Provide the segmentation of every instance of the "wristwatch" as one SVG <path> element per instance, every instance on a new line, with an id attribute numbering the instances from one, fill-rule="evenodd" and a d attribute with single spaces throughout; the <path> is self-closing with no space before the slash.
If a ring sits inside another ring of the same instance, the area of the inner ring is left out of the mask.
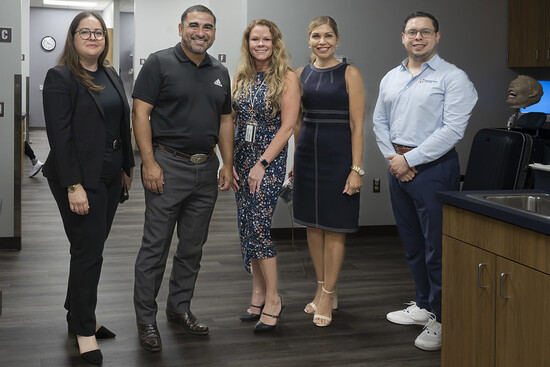
<path id="1" fill-rule="evenodd" d="M 352 165 L 351 168 L 353 170 L 356 172 L 362 177 L 365 173 L 364 169 L 358 166 L 354 165 Z"/>
<path id="2" fill-rule="evenodd" d="M 268 168 L 270 164 L 265 158 L 261 157 L 260 158 L 260 162 L 262 166 L 263 166 L 265 170 L 266 169 Z"/>
<path id="3" fill-rule="evenodd" d="M 67 191 L 70 193 L 74 193 L 78 187 L 82 186 L 81 185 L 79 182 L 78 184 L 74 184 L 69 186 L 67 186 Z"/>

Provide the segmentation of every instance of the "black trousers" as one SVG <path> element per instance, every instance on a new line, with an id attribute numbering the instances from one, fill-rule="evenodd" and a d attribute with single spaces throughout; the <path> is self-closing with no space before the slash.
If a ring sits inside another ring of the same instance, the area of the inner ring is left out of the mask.
<path id="1" fill-rule="evenodd" d="M 73 213 L 70 209 L 66 187 L 61 186 L 57 180 L 48 179 L 49 186 L 58 206 L 63 222 L 65 232 L 70 243 L 70 263 L 68 288 L 64 307 L 68 310 L 69 332 L 84 336 L 91 336 L 95 334 L 96 321 L 95 312 L 97 301 L 97 291 L 103 259 L 102 255 L 105 242 L 108 236 L 118 204 L 122 185 L 122 151 L 115 151 L 106 147 L 100 183 L 97 189 L 93 190 L 85 188 L 90 208 L 88 215 L 80 215 Z"/>
<path id="2" fill-rule="evenodd" d="M 27 155 L 31 161 L 35 159 L 36 157 L 34 152 L 31 147 L 27 141 L 25 141 L 24 144 L 24 149 L 25 155 Z"/>

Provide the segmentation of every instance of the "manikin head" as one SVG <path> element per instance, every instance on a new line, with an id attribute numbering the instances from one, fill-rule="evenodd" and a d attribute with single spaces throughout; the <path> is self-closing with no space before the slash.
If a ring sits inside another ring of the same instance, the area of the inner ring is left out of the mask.
<path id="1" fill-rule="evenodd" d="M 520 75 L 510 83 L 508 90 L 508 96 L 506 102 L 510 108 L 524 108 L 539 102 L 543 94 L 543 90 L 541 84 L 535 79 L 529 76 L 524 75 Z"/>

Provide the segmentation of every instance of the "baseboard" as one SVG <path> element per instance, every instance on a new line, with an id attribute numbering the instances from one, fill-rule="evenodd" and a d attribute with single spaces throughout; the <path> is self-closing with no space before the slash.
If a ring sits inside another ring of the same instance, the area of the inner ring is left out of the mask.
<path id="1" fill-rule="evenodd" d="M 347 236 L 352 237 L 381 236 L 379 235 L 398 235 L 398 233 L 396 225 L 380 225 L 378 226 L 361 226 L 357 232 L 347 234 Z M 288 240 L 292 238 L 292 231 L 294 231 L 294 238 L 299 240 L 302 239 L 306 239 L 306 227 L 300 227 L 298 228 L 271 228 L 271 236 L 273 240 Z"/>
<path id="2" fill-rule="evenodd" d="M 0 240 L 0 250 L 21 250 L 21 237 L 1 237 Z"/>

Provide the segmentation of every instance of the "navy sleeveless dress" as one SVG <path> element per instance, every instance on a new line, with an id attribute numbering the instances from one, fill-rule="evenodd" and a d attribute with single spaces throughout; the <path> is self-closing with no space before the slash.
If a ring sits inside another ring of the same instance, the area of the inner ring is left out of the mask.
<path id="1" fill-rule="evenodd" d="M 273 105 L 265 99 L 269 89 L 264 82 L 264 72 L 258 72 L 248 97 L 242 93 L 238 95 L 238 102 L 233 99 L 233 107 L 236 113 L 237 120 L 234 141 L 234 165 L 240 179 L 239 184 L 240 188 L 235 194 L 237 207 L 239 235 L 240 235 L 242 258 L 246 272 L 251 272 L 251 259 L 266 259 L 275 257 L 277 253 L 270 234 L 272 218 L 286 173 L 287 144 L 268 167 L 262 180 L 259 193 L 250 194 L 247 177 L 249 173 L 271 142 L 281 126 L 281 115 L 280 111 L 273 115 Z M 246 132 L 246 123 L 252 120 L 257 121 L 257 127 L 254 142 L 247 142 L 245 138 Z"/>
<path id="2" fill-rule="evenodd" d="M 295 222 L 307 226 L 329 231 L 346 233 L 357 231 L 360 199 L 359 194 L 350 196 L 343 193 L 346 181 L 350 173 L 352 164 L 351 135 L 349 116 L 349 100 L 346 88 L 345 73 L 348 64 L 341 63 L 333 67 L 325 69 L 319 69 L 310 64 L 305 67 L 300 77 L 303 90 L 302 104 L 305 110 L 302 127 L 295 151 L 294 164 L 293 205 Z"/>

